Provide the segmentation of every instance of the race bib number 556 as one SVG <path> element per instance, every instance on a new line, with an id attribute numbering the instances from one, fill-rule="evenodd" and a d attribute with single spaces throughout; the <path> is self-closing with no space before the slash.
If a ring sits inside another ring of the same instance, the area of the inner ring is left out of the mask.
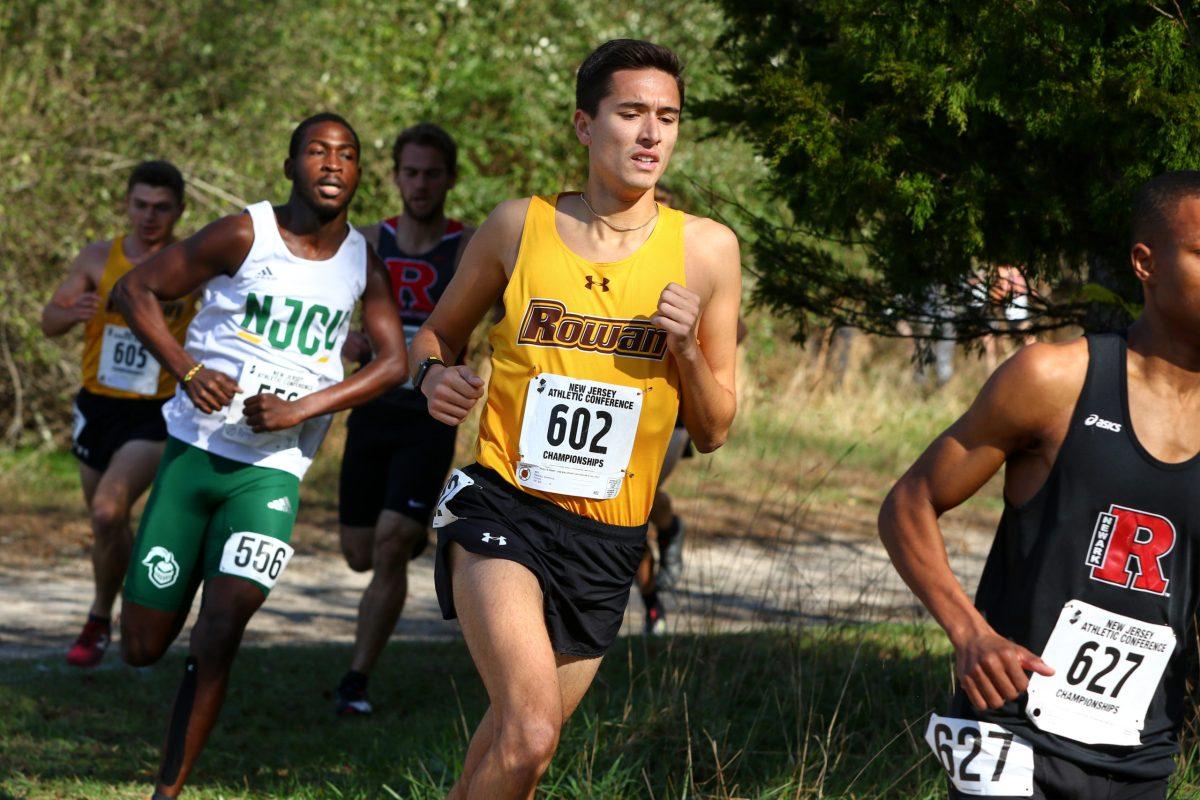
<path id="1" fill-rule="evenodd" d="M 244 363 L 238 382 L 243 391 L 235 396 L 233 401 L 226 411 L 226 420 L 222 432 L 226 438 L 268 452 L 274 452 L 299 447 L 301 426 L 297 426 L 279 431 L 255 433 L 244 420 L 244 406 L 247 398 L 260 393 L 272 393 L 287 401 L 294 401 L 319 389 L 317 375 L 302 371 L 287 369 L 252 358 Z"/>
<path id="2" fill-rule="evenodd" d="M 941 716 L 933 714 L 927 727 L 925 738 L 955 787 L 960 793 L 976 796 L 1031 797 L 1033 792 L 1033 750 L 1026 741 L 996 724 Z"/>
<path id="3" fill-rule="evenodd" d="M 225 544 L 219 568 L 220 573 L 247 578 L 263 585 L 268 589 L 272 588 L 292 557 L 294 550 L 289 544 L 273 537 L 252 532 L 239 532 L 231 535 Z"/>

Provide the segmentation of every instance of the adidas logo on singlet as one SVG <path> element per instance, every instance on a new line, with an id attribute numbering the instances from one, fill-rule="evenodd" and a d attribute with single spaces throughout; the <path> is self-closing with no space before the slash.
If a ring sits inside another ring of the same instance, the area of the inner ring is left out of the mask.
<path id="1" fill-rule="evenodd" d="M 1088 416 L 1084 422 L 1085 426 L 1091 427 L 1093 426 L 1099 429 L 1114 432 L 1120 432 L 1122 428 L 1121 424 L 1106 420 L 1093 413 Z"/>

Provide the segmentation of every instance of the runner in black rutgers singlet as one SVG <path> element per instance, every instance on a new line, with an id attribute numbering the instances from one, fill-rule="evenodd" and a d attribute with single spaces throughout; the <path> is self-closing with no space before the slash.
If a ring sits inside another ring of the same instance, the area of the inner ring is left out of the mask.
<path id="1" fill-rule="evenodd" d="M 1036 703 L 1023 696 L 995 711 L 974 713 L 960 689 L 950 713 L 995 722 L 1033 743 L 1036 749 L 1090 767 L 1141 780 L 1169 776 L 1178 747 L 1176 732 L 1183 720 L 1186 635 L 1196 604 L 1198 557 L 1196 539 L 1200 532 L 1200 456 L 1176 465 L 1160 462 L 1142 448 L 1130 423 L 1126 404 L 1126 347 L 1124 338 L 1113 334 L 1088 337 L 1089 361 L 1087 378 L 1066 437 L 1046 483 L 1031 500 L 1016 508 L 1007 504 L 974 601 L 996 632 L 1042 654 L 1065 604 L 1080 601 L 1152 625 L 1169 625 L 1179 643 L 1172 651 L 1146 711 L 1139 747 L 1091 747 L 1061 735 L 1041 731 L 1026 715 Z M 1061 668 L 1083 705 L 1098 709 L 1108 702 L 1121 679 L 1127 680 L 1117 694 L 1118 700 L 1152 675 L 1145 652 L 1120 647 L 1124 630 L 1114 639 L 1104 634 L 1085 637 L 1096 647 L 1081 645 Z M 1105 676 L 1096 676 L 1115 660 Z"/>
<path id="2" fill-rule="evenodd" d="M 1122 800 L 1162 800 L 1176 764 L 1200 572 L 1200 335 L 1200 172 L 1173 172 L 1150 180 L 1134 199 L 1131 267 L 1143 287 L 1145 310 L 1125 334 L 1092 335 L 1081 341 L 1029 345 L 996 371 L 969 410 L 935 441 L 892 490 L 880 513 L 880 534 L 899 572 L 945 630 L 955 648 L 958 688 L 946 716 L 932 715 L 925 738 L 949 776 L 951 798 L 984 796 Z M 977 491 L 1004 465 L 1005 510 L 972 605 L 950 570 L 936 518 Z"/>
<path id="3" fill-rule="evenodd" d="M 374 574 L 360 604 L 355 648 L 350 669 L 337 690 L 336 711 L 343 714 L 366 714 L 372 710 L 366 698 L 367 675 L 394 628 L 405 600 L 407 562 L 425 549 L 427 527 L 438 494 L 454 456 L 456 428 L 438 422 L 427 414 L 425 398 L 407 383 L 351 413 L 341 472 L 339 506 L 342 548 L 350 566 L 357 571 L 373 569 Z M 393 148 L 395 181 L 402 194 L 404 213 L 363 231 L 386 267 L 409 341 L 428 317 L 450 281 L 472 229 L 444 216 L 444 201 L 455 180 L 456 148 L 452 138 L 437 125 L 424 123 L 402 131 Z M 369 349 L 360 337 L 358 351 L 347 356 L 369 359 Z"/>

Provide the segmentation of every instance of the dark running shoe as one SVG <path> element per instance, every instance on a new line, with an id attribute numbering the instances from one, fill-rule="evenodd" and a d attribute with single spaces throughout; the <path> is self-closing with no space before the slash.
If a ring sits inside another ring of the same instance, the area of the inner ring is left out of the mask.
<path id="1" fill-rule="evenodd" d="M 90 668 L 97 666 L 103 658 L 111 638 L 111 628 L 110 621 L 90 615 L 80 634 L 66 656 L 66 662 L 73 667 Z"/>
<path id="2" fill-rule="evenodd" d="M 660 557 L 659 571 L 656 578 L 656 584 L 661 588 L 667 589 L 675 587 L 680 581 L 683 569 L 683 548 L 684 530 L 681 518 L 676 514 L 667 528 L 658 531 L 658 546 Z"/>
<path id="3" fill-rule="evenodd" d="M 370 715 L 373 709 L 367 698 L 366 676 L 350 672 L 343 677 L 336 690 L 335 713 L 339 716 L 363 716 Z"/>

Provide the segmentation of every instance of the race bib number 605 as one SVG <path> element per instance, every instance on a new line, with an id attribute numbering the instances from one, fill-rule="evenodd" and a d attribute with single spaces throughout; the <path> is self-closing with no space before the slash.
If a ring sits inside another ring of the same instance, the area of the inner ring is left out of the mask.
<path id="1" fill-rule="evenodd" d="M 955 787 L 961 793 L 976 796 L 1030 797 L 1033 793 L 1033 750 L 1026 741 L 996 724 L 941 716 L 932 714 L 924 737 Z"/>
<path id="2" fill-rule="evenodd" d="M 147 351 L 130 328 L 118 325 L 108 324 L 104 328 L 99 365 L 97 369 L 97 380 L 106 387 L 149 397 L 157 393 L 160 370 L 160 365 Z"/>
<path id="3" fill-rule="evenodd" d="M 294 550 L 289 544 L 270 536 L 252 532 L 239 532 L 231 535 L 225 544 L 219 568 L 220 573 L 242 577 L 261 584 L 268 589 L 272 588 L 292 557 Z"/>

